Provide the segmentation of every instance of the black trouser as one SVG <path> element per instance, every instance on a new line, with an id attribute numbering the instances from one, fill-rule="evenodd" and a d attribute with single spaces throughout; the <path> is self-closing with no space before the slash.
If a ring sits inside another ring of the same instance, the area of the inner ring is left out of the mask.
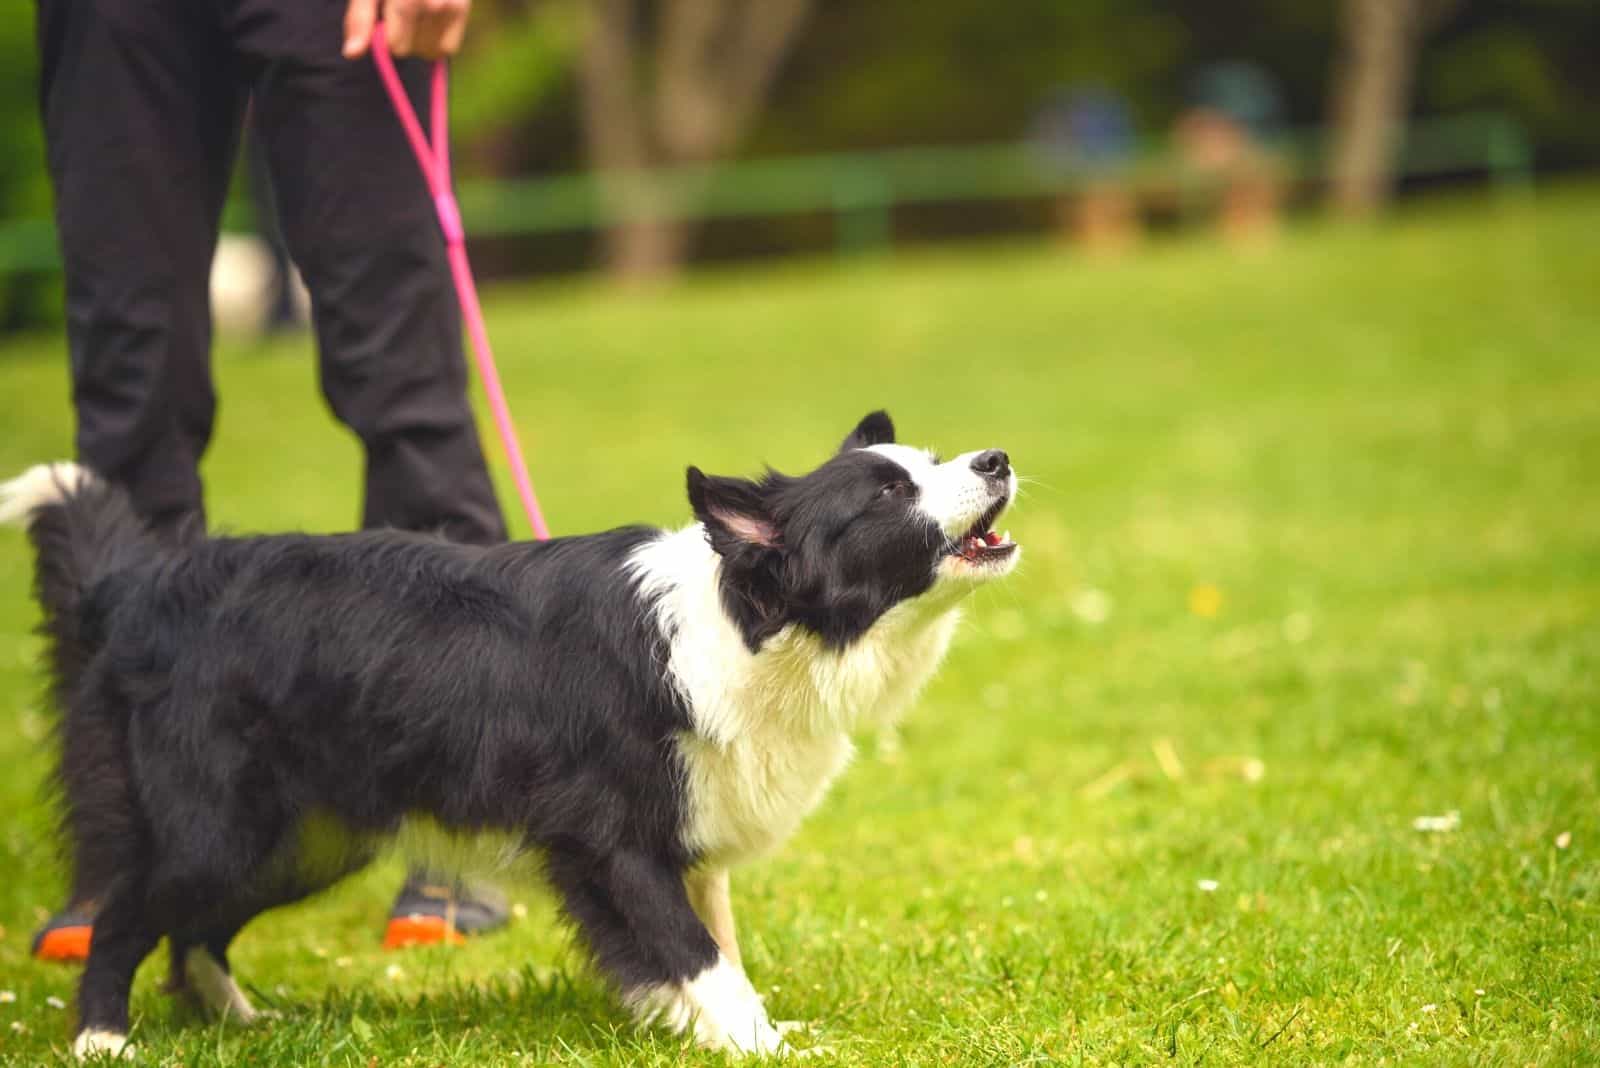
<path id="1" fill-rule="evenodd" d="M 491 542 L 506 536 L 468 404 L 458 310 L 430 198 L 370 61 L 341 59 L 343 0 L 38 0 L 42 108 L 67 282 L 68 327 L 79 458 L 130 491 L 140 509 L 159 524 L 204 511 L 197 466 L 210 438 L 216 404 L 210 376 L 208 275 L 247 99 L 266 153 L 286 241 L 312 293 L 323 392 L 334 411 L 361 438 L 366 452 L 364 525 L 439 530 L 462 541 Z M 401 64 L 413 97 L 426 98 L 422 67 Z"/>

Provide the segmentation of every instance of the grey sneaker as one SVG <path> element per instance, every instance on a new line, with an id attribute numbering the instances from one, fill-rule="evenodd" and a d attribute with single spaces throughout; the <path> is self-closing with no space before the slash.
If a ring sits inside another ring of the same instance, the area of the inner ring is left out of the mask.
<path id="1" fill-rule="evenodd" d="M 399 892 L 390 913 L 383 942 L 385 949 L 444 943 L 459 944 L 465 936 L 485 933 L 506 926 L 510 911 L 503 893 L 491 886 L 462 880 L 441 880 L 421 871 L 412 871 Z"/>

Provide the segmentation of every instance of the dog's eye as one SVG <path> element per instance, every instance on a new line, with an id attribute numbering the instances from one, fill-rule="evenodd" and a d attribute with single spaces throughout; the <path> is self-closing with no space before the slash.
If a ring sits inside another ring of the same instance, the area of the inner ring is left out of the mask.
<path id="1" fill-rule="evenodd" d="M 911 496 L 915 490 L 912 483 L 904 481 L 895 481 L 880 487 L 879 496 L 885 498 L 905 498 Z"/>

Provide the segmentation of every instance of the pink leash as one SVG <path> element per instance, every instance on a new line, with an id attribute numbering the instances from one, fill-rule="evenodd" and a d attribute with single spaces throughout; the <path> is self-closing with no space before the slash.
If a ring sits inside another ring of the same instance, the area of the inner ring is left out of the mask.
<path id="1" fill-rule="evenodd" d="M 550 537 L 527 470 L 493 356 L 465 246 L 465 233 L 452 187 L 448 148 L 447 85 L 446 65 L 442 60 L 433 63 L 430 128 L 432 144 L 424 133 L 387 48 L 385 29 L 381 22 L 373 27 L 371 41 L 373 58 L 395 112 L 401 123 L 430 190 L 446 244 L 454 283 L 471 342 L 473 354 L 522 503 L 535 537 L 543 541 Z"/>

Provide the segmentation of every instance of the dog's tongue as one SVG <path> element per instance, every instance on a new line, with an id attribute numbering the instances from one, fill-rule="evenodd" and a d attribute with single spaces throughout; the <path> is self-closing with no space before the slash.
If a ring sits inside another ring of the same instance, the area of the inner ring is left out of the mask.
<path id="1" fill-rule="evenodd" d="M 1001 536 L 991 530 L 983 535 L 983 539 L 988 546 L 998 546 L 1001 542 Z"/>

